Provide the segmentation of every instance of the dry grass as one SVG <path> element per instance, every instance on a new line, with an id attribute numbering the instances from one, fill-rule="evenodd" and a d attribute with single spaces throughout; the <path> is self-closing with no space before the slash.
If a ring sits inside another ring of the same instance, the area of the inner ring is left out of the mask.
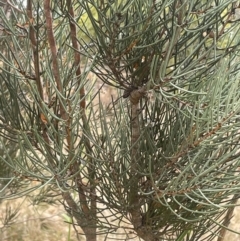
<path id="1" fill-rule="evenodd" d="M 84 241 L 85 239 L 80 228 L 75 226 L 76 231 L 71 224 L 67 223 L 71 221 L 67 215 L 61 204 L 55 205 L 42 204 L 34 206 L 31 203 L 30 198 L 20 198 L 16 200 L 7 200 L 3 201 L 0 205 L 0 240 L 3 241 L 77 241 Z M 138 238 L 134 239 L 133 235 L 129 233 L 124 233 L 123 229 L 119 228 L 116 233 L 107 235 L 107 239 L 105 239 L 106 235 L 99 236 L 97 240 L 139 240 Z M 18 208 L 20 207 L 18 214 L 8 226 L 4 226 L 4 221 L 7 215 L 7 210 L 12 210 L 13 213 Z"/>
<path id="2" fill-rule="evenodd" d="M 3 201 L 0 205 L 0 240 L 3 241 L 77 241 L 75 240 L 81 241 L 85 240 L 84 236 L 78 235 L 78 238 L 74 229 L 70 224 L 66 223 L 67 217 L 65 212 L 61 204 L 54 206 L 45 204 L 36 206 L 31 205 L 30 199 L 26 198 L 20 198 L 16 200 L 7 200 Z M 12 211 L 13 211 L 19 207 L 20 204 L 20 209 L 18 215 L 14 220 L 13 224 L 12 224 L 4 228 L 2 222 L 4 219 L 6 214 L 6 210 L 11 207 Z M 240 207 L 237 207 L 234 212 L 234 216 L 231 221 L 230 228 L 240 233 Z M 224 241 L 240 241 L 240 235 L 231 232 L 227 232 L 226 236 Z M 106 240 L 127 240 L 127 236 L 123 234 L 121 235 L 113 234 Z M 101 236 L 98 240 L 105 240 Z M 133 238 L 128 240 L 134 240 Z"/>
<path id="3" fill-rule="evenodd" d="M 16 200 L 3 201 L 0 206 L 0 224 L 2 229 L 0 240 L 5 241 L 33 241 L 52 241 L 56 240 L 61 241 L 72 240 L 76 240 L 76 236 L 74 232 L 72 227 L 64 222 L 64 216 L 65 212 L 61 206 L 62 205 L 55 206 L 51 206 L 46 204 L 37 206 L 33 206 L 28 198 L 20 198 Z M 7 211 L 10 207 L 13 212 L 19 207 L 20 207 L 18 214 L 14 219 L 12 224 L 8 226 L 4 227 L 3 221 L 5 220 L 7 215 Z M 70 228 L 70 239 L 68 239 L 68 234 Z"/>

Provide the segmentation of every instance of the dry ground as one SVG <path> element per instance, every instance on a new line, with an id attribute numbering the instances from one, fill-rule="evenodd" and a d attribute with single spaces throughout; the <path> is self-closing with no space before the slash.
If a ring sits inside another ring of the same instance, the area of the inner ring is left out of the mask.
<path id="1" fill-rule="evenodd" d="M 0 206 L 0 240 L 3 241 L 81 241 L 85 240 L 83 236 L 77 237 L 74 228 L 65 221 L 70 221 L 67 217 L 65 212 L 60 204 L 57 206 L 53 206 L 45 204 L 38 206 L 32 206 L 29 200 L 30 199 L 22 198 L 17 200 L 7 201 L 2 202 Z M 20 204 L 21 208 L 18 215 L 14 221 L 14 224 L 11 225 L 2 229 L 3 225 L 2 222 L 4 219 L 6 212 L 6 210 L 10 208 L 14 211 Z M 232 219 L 230 227 L 236 231 L 240 232 L 240 206 L 235 209 L 234 217 Z M 224 241 L 240 241 L 240 235 L 231 232 L 227 232 L 226 236 Z M 122 236 L 116 235 L 117 236 L 112 235 L 110 240 L 125 240 L 127 236 L 121 235 Z M 97 240 L 102 241 L 105 239 L 102 237 Z"/>

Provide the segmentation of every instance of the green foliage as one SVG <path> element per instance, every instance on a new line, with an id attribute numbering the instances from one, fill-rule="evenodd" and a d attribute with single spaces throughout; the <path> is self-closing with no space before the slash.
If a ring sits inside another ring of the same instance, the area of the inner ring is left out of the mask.
<path id="1" fill-rule="evenodd" d="M 41 1 L 29 1 L 27 7 L 12 8 L 11 22 L 2 10 L 0 19 L 4 29 L 1 42 L 4 50 L 1 54 L 1 79 L 0 118 L 3 152 L 0 161 L 13 170 L 11 180 L 35 184 L 21 189 L 16 193 L 9 193 L 9 197 L 15 197 L 39 189 L 39 195 L 34 201 L 50 200 L 54 193 L 62 195 L 64 206 L 69 215 L 83 230 L 88 240 L 95 240 L 98 233 L 108 235 L 122 226 L 127 230 L 132 225 L 133 232 L 139 237 L 146 240 L 211 240 L 218 235 L 230 217 L 225 212 L 235 205 L 240 184 L 238 172 L 239 162 L 239 111 L 240 107 L 239 84 L 239 22 L 233 19 L 233 10 L 238 6 L 232 1 L 178 1 L 148 1 L 142 0 L 120 1 L 105 1 L 95 0 L 58 2 L 45 0 L 43 5 Z M 107 86 L 116 90 L 110 105 L 104 106 L 101 88 Z M 10 141 L 16 146 L 15 156 L 9 154 L 8 145 Z"/>
<path id="2" fill-rule="evenodd" d="M 84 12 L 81 16 L 78 22 L 80 26 L 85 27 L 81 29 L 83 30 L 81 31 L 79 31 L 78 37 L 80 41 L 84 42 L 82 43 L 87 43 L 89 44 L 90 39 L 94 37 L 95 36 L 95 32 L 90 19 L 87 13 L 88 12 Z M 91 6 L 90 5 L 90 9 L 92 13 L 92 14 L 97 21 L 97 13 L 96 9 Z"/>

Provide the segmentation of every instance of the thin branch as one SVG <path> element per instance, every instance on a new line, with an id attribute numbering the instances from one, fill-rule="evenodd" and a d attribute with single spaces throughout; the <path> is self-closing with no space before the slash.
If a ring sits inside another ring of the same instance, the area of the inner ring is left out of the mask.
<path id="1" fill-rule="evenodd" d="M 38 46 L 33 25 L 34 17 L 33 19 L 32 8 L 32 0 L 28 0 L 27 5 L 27 13 L 29 20 L 29 33 L 30 39 L 32 46 L 33 55 L 34 59 L 35 77 L 39 94 L 40 98 L 41 98 L 40 103 L 41 108 L 42 106 L 41 101 L 43 101 L 43 90 L 40 77 L 40 72 L 39 59 Z M 20 70 L 21 72 L 21 69 Z"/>
<path id="2" fill-rule="evenodd" d="M 93 227 L 88 227 L 88 231 L 82 224 L 82 220 L 79 224 L 83 229 L 88 240 L 96 240 L 96 211 L 97 207 L 96 202 L 96 190 L 95 185 L 90 185 L 90 191 L 89 196 L 90 202 L 90 206 L 87 205 L 86 195 L 84 193 L 80 173 L 76 176 L 75 180 L 78 190 L 79 199 L 83 212 L 85 216 L 85 222 L 87 222 Z M 78 86 L 82 85 L 81 69 L 80 62 L 81 60 L 79 44 L 78 45 L 77 38 L 76 23 L 74 23 L 74 12 L 72 0 L 68 0 L 67 3 L 68 11 L 70 16 L 69 17 L 70 33 L 73 49 L 75 49 L 74 56 L 74 65 L 76 69 L 76 76 L 78 80 Z M 86 109 L 85 92 L 84 84 L 80 89 L 80 101 L 81 115 L 85 128 L 89 131 L 85 109 Z M 70 152 L 72 148 L 72 136 L 70 123 L 68 123 L 67 130 L 67 139 Z M 87 137 L 83 139 L 85 139 L 84 143 L 85 143 L 87 153 L 91 156 L 91 152 L 90 143 Z M 89 177 L 90 182 L 94 182 L 95 173 L 94 169 L 88 168 L 90 179 Z M 74 163 L 73 168 L 74 173 L 78 172 L 79 167 L 77 163 Z M 91 159 L 89 165 L 93 167 Z M 70 122 L 70 117 L 69 120 Z"/>
<path id="3" fill-rule="evenodd" d="M 52 1 L 48 0 L 45 0 L 44 3 L 44 11 L 46 19 L 46 27 L 47 37 L 51 52 L 52 56 L 52 68 L 53 76 L 54 76 L 58 91 L 62 94 L 63 94 L 63 89 L 60 74 L 59 66 L 57 58 L 57 50 L 55 38 L 54 36 L 52 19 L 50 3 Z M 68 116 L 65 110 L 61 101 L 59 101 L 60 109 L 60 113 L 63 120 L 67 120 L 68 118 Z"/>
<path id="4" fill-rule="evenodd" d="M 81 58 L 79 45 L 77 40 L 77 36 L 76 25 L 74 22 L 74 11 L 72 5 L 72 1 L 70 0 L 67 1 L 69 14 L 70 15 L 69 19 L 69 23 L 71 32 L 70 34 L 72 42 L 73 49 L 77 50 L 74 53 L 74 63 L 76 70 L 76 76 L 78 79 L 78 83 L 80 86 L 82 81 L 81 78 L 81 65 L 80 67 Z M 86 106 L 85 95 L 85 91 L 84 86 L 80 88 L 80 96 L 81 102 L 80 100 L 80 105 L 82 108 L 83 110 Z"/>

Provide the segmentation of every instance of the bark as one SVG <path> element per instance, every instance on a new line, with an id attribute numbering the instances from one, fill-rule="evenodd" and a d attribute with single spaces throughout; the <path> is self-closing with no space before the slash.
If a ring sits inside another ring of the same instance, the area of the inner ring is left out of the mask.
<path id="1" fill-rule="evenodd" d="M 77 223 L 82 229 L 86 237 L 86 241 L 96 241 L 96 233 L 95 220 L 94 213 L 92 216 L 89 209 L 86 210 L 82 212 L 82 210 L 81 210 L 73 199 L 69 192 L 62 192 L 62 196 L 65 201 L 66 201 L 68 205 L 68 209 L 70 209 L 70 210 L 69 214 L 73 216 L 76 219 Z"/>
<path id="2" fill-rule="evenodd" d="M 141 160 L 139 150 L 138 142 L 140 134 L 139 109 L 139 103 L 140 99 L 144 96 L 146 90 L 145 86 L 141 88 L 131 92 L 129 97 L 131 105 L 131 176 L 130 181 L 131 181 L 129 197 L 129 203 L 130 209 L 129 211 L 131 215 L 131 221 L 138 236 L 143 239 L 147 241 L 156 241 L 160 240 L 158 236 L 157 238 L 152 231 L 151 226 L 143 224 L 142 217 L 141 209 L 141 205 L 139 201 L 139 197 L 138 193 L 139 187 L 138 187 L 141 177 L 138 171 L 138 166 L 142 164 L 138 161 Z"/>

